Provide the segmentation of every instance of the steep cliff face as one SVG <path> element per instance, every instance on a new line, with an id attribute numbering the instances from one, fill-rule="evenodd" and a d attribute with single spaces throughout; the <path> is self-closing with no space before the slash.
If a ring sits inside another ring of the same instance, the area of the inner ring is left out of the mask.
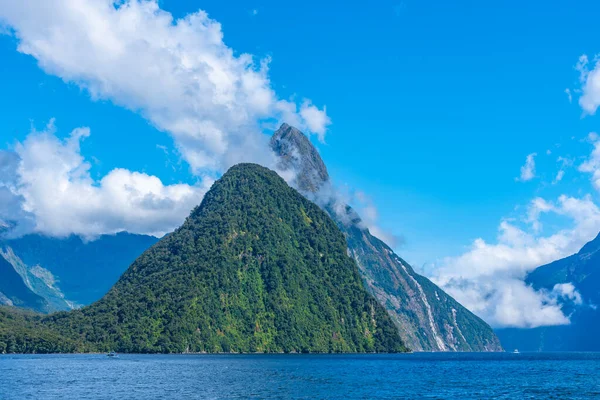
<path id="1" fill-rule="evenodd" d="M 270 143 L 273 150 L 280 158 L 280 166 L 284 169 L 291 169 L 298 172 L 295 179 L 294 186 L 300 188 L 305 192 L 314 193 L 320 189 L 323 183 L 329 181 L 329 175 L 325 165 L 317 151 L 306 136 L 296 128 L 284 123 L 275 133 L 272 137 Z"/>
<path id="2" fill-rule="evenodd" d="M 490 326 L 466 309 L 429 280 L 418 274 L 388 246 L 370 233 L 361 222 L 360 216 L 347 205 L 334 204 L 336 199 L 329 197 L 331 192 L 329 178 L 326 167 L 316 150 L 305 135 L 297 129 L 285 124 L 273 135 L 271 142 L 273 150 L 282 157 L 281 168 L 292 168 L 297 172 L 296 187 L 310 199 L 316 200 L 331 216 L 345 235 L 347 242 L 349 255 L 357 262 L 363 280 L 369 290 L 387 310 L 401 333 L 401 337 L 408 347 L 416 351 L 502 351 L 500 343 Z"/>

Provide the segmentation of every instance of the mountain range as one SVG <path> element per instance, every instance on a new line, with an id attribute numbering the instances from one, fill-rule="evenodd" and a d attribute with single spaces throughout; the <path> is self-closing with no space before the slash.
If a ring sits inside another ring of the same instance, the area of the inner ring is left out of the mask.
<path id="1" fill-rule="evenodd" d="M 531 329 L 520 329 L 516 328 L 498 329 L 497 333 L 506 349 L 517 348 L 522 351 L 600 351 L 600 311 L 597 307 L 600 303 L 600 234 L 595 239 L 585 244 L 578 253 L 537 268 L 527 276 L 526 283 L 537 290 L 554 291 L 562 285 L 567 285 L 569 296 L 562 296 L 559 302 L 563 312 L 570 318 L 570 324 L 565 325 L 540 327 Z"/>
<path id="2" fill-rule="evenodd" d="M 382 241 L 371 234 L 356 211 L 337 198 L 326 167 L 317 150 L 303 133 L 284 123 L 271 138 L 271 147 L 279 157 L 279 169 L 294 171 L 295 180 L 291 184 L 308 199 L 319 205 L 333 220 L 345 239 L 347 253 L 357 265 L 360 277 L 366 289 L 386 309 L 399 332 L 403 343 L 414 351 L 498 351 L 503 350 L 492 329 L 483 321 L 467 310 L 428 279 L 416 273 L 411 266 Z M 87 242 L 75 236 L 64 239 L 47 238 L 37 234 L 1 242 L 0 277 L 11 276 L 14 282 L 22 282 L 10 289 L 0 284 L 0 304 L 10 304 L 42 312 L 67 310 L 90 304 L 99 299 L 107 292 L 137 256 L 159 240 L 149 236 L 122 233 L 115 235 L 106 235 Z"/>
<path id="3" fill-rule="evenodd" d="M 112 286 L 131 263 L 145 250 L 158 241 L 156 237 L 122 232 L 115 235 L 103 235 L 93 240 L 86 241 L 75 235 L 64 238 L 52 238 L 37 234 L 31 234 L 19 238 L 0 240 L 0 304 L 14 305 L 41 312 L 68 310 L 89 304 L 101 298 Z"/>
<path id="4" fill-rule="evenodd" d="M 398 352 L 407 350 L 386 310 L 364 289 L 356 263 L 347 255 L 345 238 L 327 214 L 292 188 L 275 172 L 254 164 L 240 164 L 233 167 L 216 182 L 180 228 L 167 235 L 143 253 L 125 272 L 105 296 L 90 306 L 46 316 L 18 314 L 6 309 L 0 309 L 0 352 L 109 351 L 148 353 L 215 352 Z"/>

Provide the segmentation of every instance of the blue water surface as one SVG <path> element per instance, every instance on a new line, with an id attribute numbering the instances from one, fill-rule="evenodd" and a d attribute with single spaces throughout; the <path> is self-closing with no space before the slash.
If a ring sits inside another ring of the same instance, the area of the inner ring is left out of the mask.
<path id="1" fill-rule="evenodd" d="M 25 399 L 220 399 L 251 398 L 264 399 L 313 398 L 332 399 L 399 398 L 466 399 L 500 398 L 507 399 L 567 398 L 578 399 L 600 397 L 600 353 L 496 353 L 416 353 L 393 355 L 120 355 L 115 359 L 102 355 L 0 355 L 0 400 Z"/>

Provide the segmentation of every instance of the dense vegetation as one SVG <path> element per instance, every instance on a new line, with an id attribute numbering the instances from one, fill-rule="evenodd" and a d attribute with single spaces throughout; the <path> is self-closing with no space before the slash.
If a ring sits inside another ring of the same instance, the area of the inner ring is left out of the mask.
<path id="1" fill-rule="evenodd" d="M 58 353 L 73 352 L 83 350 L 83 345 L 75 340 L 65 337 L 47 325 L 42 323 L 42 315 L 28 311 L 6 306 L 0 306 L 0 354 L 7 353 Z"/>
<path id="2" fill-rule="evenodd" d="M 56 331 L 67 338 L 61 351 L 180 352 L 393 352 L 405 350 L 396 328 L 384 309 L 364 290 L 356 264 L 347 256 L 345 238 L 327 214 L 290 187 L 275 173 L 257 165 L 241 164 L 229 170 L 211 189 L 182 226 L 149 249 L 132 264 L 106 296 L 92 305 L 79 310 L 54 314 L 43 318 L 28 316 L 7 321 L 6 314 L 2 315 L 4 330 L 0 339 L 15 332 L 27 338 L 30 332 L 39 332 L 40 340 L 26 346 L 7 348 L 7 351 L 41 351 L 36 342 L 44 343 L 43 351 L 56 345 L 53 339 Z"/>

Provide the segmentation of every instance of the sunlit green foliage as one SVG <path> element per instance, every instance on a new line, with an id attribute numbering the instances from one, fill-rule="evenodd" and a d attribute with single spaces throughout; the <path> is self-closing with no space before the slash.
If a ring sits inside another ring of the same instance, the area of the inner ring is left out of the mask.
<path id="1" fill-rule="evenodd" d="M 66 338 L 44 324 L 41 323 L 42 316 L 29 311 L 21 310 L 12 307 L 0 306 L 0 354 L 7 353 L 62 353 L 79 351 L 83 350 L 83 345 L 74 340 Z"/>

